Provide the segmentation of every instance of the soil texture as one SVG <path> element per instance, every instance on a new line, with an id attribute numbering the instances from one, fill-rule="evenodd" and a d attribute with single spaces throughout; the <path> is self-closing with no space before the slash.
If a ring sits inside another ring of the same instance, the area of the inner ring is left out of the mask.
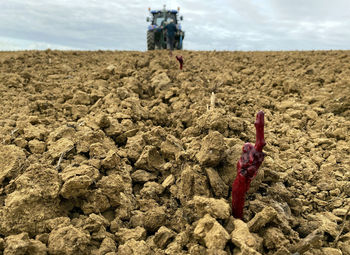
<path id="1" fill-rule="evenodd" d="M 0 254 L 27 254 L 164 255 L 183 254 L 200 255 L 265 254 L 350 255 L 350 156 L 350 51 L 272 52 L 206 52 L 178 51 L 171 58 L 167 51 L 131 52 L 98 51 L 92 52 L 45 50 L 47 51 L 0 52 Z M 265 112 L 265 159 L 246 197 L 243 220 L 233 219 L 231 211 L 231 186 L 236 174 L 236 165 L 245 142 L 255 143 L 254 117 L 260 109 Z M 175 55 L 183 55 L 184 65 L 181 71 Z"/>

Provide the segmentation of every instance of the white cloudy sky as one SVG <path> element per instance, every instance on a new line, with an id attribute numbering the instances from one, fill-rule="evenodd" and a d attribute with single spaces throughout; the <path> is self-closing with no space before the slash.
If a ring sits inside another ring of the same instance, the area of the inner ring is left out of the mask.
<path id="1" fill-rule="evenodd" d="M 191 50 L 309 50 L 336 49 L 350 49 L 350 0 L 195 0 L 165 0 L 161 1 L 149 0 L 0 0 L 0 50 L 43 49 L 69 49 L 92 50 L 102 49 L 121 50 L 146 50 L 146 36 L 148 8 L 159 9 L 165 4 L 172 9 L 181 8 L 181 13 L 184 17 L 183 25 L 186 35 L 183 48 Z"/>

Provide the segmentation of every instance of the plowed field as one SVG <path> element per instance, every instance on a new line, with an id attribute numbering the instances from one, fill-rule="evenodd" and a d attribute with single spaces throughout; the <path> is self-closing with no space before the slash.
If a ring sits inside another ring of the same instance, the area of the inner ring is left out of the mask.
<path id="1" fill-rule="evenodd" d="M 84 52 L 48 51 L 0 52 L 0 254 L 136 254 L 269 254 L 280 255 L 289 254 L 350 255 L 350 228 L 348 210 L 350 203 L 350 51 L 277 52 L 174 52 L 184 57 L 184 68 L 180 71 L 178 62 L 165 51 L 141 52 L 120 52 L 106 51 Z M 246 198 L 243 221 L 231 217 L 231 185 L 236 175 L 236 165 L 245 142 L 255 143 L 254 117 L 260 109 L 265 112 L 265 159 Z"/>

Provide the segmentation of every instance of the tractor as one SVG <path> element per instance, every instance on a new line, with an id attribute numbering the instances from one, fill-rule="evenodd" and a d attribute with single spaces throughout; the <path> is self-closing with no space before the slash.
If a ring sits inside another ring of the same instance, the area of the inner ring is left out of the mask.
<path id="1" fill-rule="evenodd" d="M 179 14 L 179 8 L 176 10 L 167 10 L 165 4 L 162 10 L 154 10 L 148 9 L 150 13 L 151 17 L 147 17 L 147 21 L 152 23 L 148 26 L 147 35 L 147 50 L 163 49 L 167 49 L 167 36 L 166 32 L 164 28 L 167 23 L 172 19 L 175 23 L 178 29 L 178 30 L 175 36 L 174 49 L 182 50 L 183 46 L 183 41 L 185 33 L 182 31 L 181 24 L 178 22 L 178 18 L 182 21 L 183 17 L 182 16 L 178 17 Z"/>

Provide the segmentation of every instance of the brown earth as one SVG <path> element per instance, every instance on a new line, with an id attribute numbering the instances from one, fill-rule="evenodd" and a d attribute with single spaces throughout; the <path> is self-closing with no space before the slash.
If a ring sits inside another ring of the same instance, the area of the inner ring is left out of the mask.
<path id="1" fill-rule="evenodd" d="M 179 70 L 175 57 L 169 58 L 167 51 L 147 52 L 64 52 L 48 51 L 0 52 L 0 254 L 242 254 L 345 254 L 350 255 L 350 226 L 347 211 L 350 205 L 350 119 L 350 51 L 279 52 L 181 52 L 185 62 L 183 71 Z M 265 112 L 266 157 L 246 199 L 243 221 L 231 217 L 230 192 L 243 143 L 255 140 L 254 120 L 259 109 Z M 211 102 L 212 91 L 216 97 L 214 108 Z"/>

